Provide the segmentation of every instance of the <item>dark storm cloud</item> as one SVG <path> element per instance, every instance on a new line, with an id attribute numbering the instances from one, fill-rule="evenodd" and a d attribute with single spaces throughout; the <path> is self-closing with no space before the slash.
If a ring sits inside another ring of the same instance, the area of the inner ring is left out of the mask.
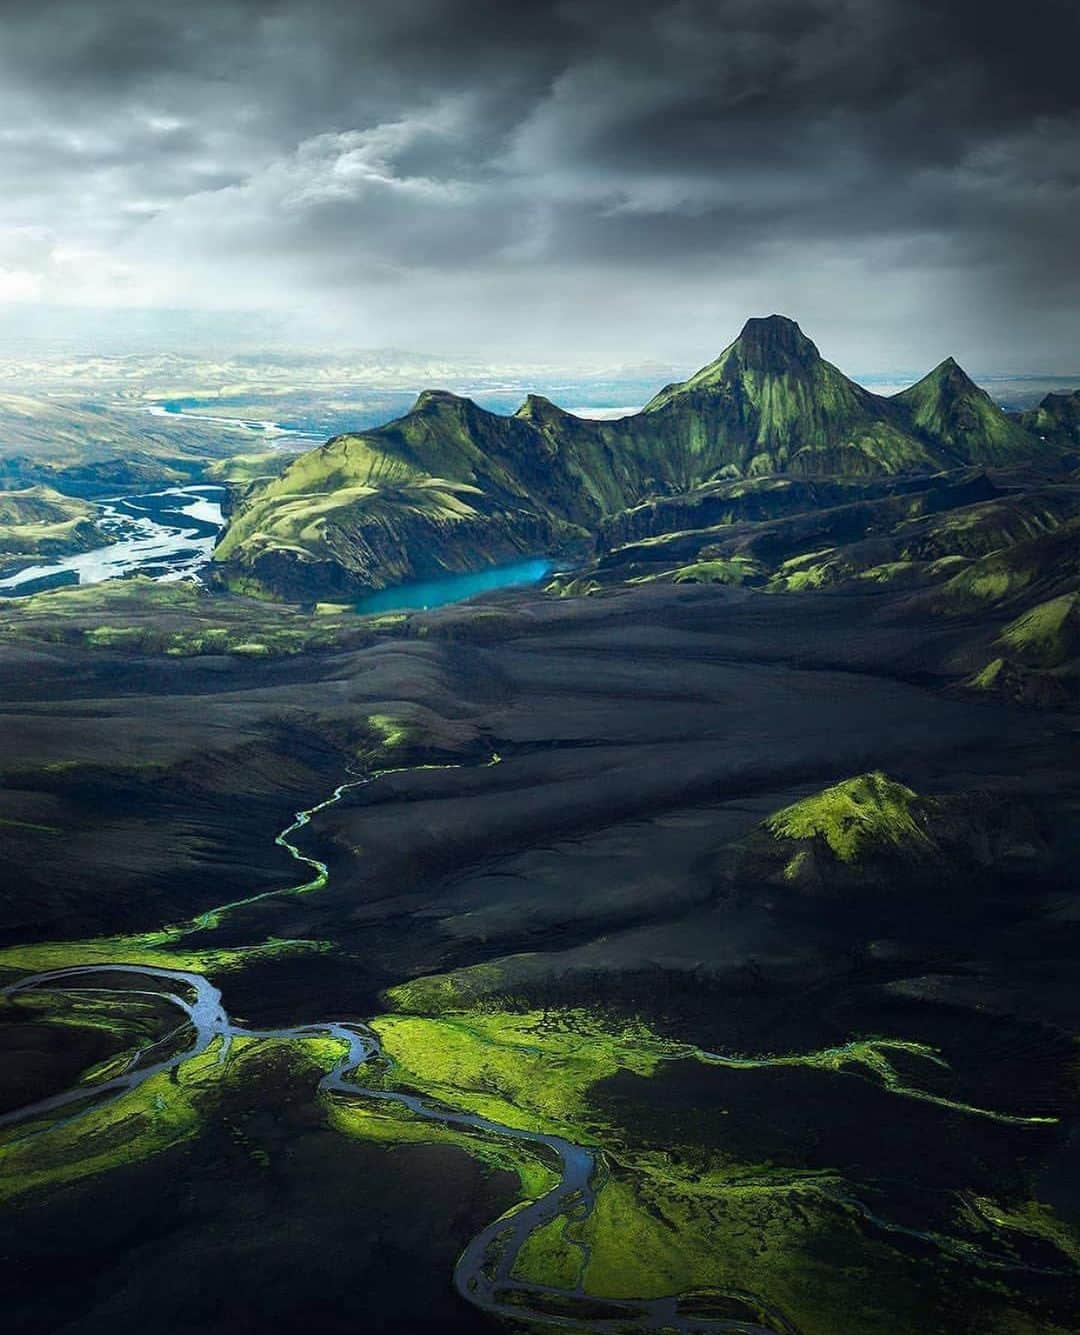
<path id="1" fill-rule="evenodd" d="M 336 311 L 342 328 L 380 339 L 545 346 L 558 341 L 677 356 L 708 322 L 735 318 L 737 308 L 787 307 L 833 339 L 830 349 L 872 349 L 877 362 L 923 354 L 908 324 L 916 312 L 982 359 L 1006 358 L 1010 338 L 1045 363 L 1075 331 L 1080 295 L 1075 218 L 1080 189 L 1080 118 L 1075 71 L 1080 12 L 1072 0 L 1031 0 L 1022 13 L 968 0 L 608 0 L 516 5 L 399 0 L 395 3 L 78 3 L 8 4 L 0 14 L 0 294 L 50 296 L 60 288 L 85 288 L 87 299 L 256 304 Z"/>

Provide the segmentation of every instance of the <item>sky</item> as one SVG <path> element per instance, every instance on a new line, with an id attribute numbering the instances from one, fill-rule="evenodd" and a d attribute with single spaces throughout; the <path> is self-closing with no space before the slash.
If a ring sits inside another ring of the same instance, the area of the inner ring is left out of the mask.
<path id="1" fill-rule="evenodd" d="M 306 348 L 395 347 L 505 359 L 694 365 L 717 354 L 750 315 L 791 314 L 832 361 L 868 373 L 925 369 L 949 353 L 979 371 L 1080 371 L 1080 7 L 1072 0 L 1029 0 L 1021 7 L 984 0 L 502 0 L 305 0 L 304 4 L 231 0 L 0 0 L 0 336 L 74 337 L 103 347 L 136 329 L 145 346 L 288 344 Z"/>

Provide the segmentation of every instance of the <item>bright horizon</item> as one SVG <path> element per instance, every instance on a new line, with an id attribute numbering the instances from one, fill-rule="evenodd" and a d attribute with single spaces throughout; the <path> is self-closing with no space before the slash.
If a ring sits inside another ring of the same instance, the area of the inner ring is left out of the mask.
<path id="1" fill-rule="evenodd" d="M 280 329 L 267 317 L 258 317 L 258 333 L 249 332 L 257 318 L 250 313 L 232 314 L 144 310 L 107 311 L 79 308 L 0 308 L 0 382 L 10 390 L 26 374 L 28 389 L 42 376 L 77 387 L 88 369 L 132 361 L 145 365 L 149 376 L 154 363 L 174 360 L 202 369 L 242 365 L 252 371 L 251 388 L 261 383 L 258 370 L 286 369 L 291 379 L 333 368 L 328 386 L 355 383 L 383 389 L 446 388 L 464 393 L 480 385 L 486 393 L 558 386 L 579 390 L 592 382 L 655 385 L 686 378 L 716 358 L 737 336 L 743 322 L 719 333 L 714 345 L 678 359 L 644 355 L 639 360 L 597 347 L 588 355 L 550 353 L 545 357 L 517 351 L 508 337 L 496 348 L 413 347 L 296 341 L 295 330 Z M 920 364 L 846 363 L 799 321 L 826 360 L 873 393 L 887 395 L 913 383 L 953 352 L 941 352 L 941 338 L 926 338 L 927 356 Z M 1063 348 L 1056 363 L 1023 366 L 1018 362 L 986 365 L 955 357 L 972 378 L 992 390 L 995 382 L 1032 382 L 1043 386 L 1080 387 L 1080 357 Z M 81 382 L 89 391 L 93 378 Z"/>

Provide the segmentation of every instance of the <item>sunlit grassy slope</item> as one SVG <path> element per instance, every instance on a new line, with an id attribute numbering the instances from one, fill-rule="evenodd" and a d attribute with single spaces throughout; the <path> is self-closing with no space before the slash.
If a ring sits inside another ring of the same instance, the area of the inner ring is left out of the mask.
<path id="1" fill-rule="evenodd" d="M 8 556 L 58 556 L 85 550 L 106 544 L 108 537 L 94 522 L 98 511 L 85 501 L 64 495 L 50 487 L 39 484 L 0 493 L 0 563 Z"/>

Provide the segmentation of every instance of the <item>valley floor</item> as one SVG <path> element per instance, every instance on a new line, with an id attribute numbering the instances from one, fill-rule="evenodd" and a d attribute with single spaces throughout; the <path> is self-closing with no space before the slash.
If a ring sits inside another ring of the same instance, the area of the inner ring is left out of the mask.
<path id="1" fill-rule="evenodd" d="M 80 988 L 40 985 L 0 1002 L 0 1114 L 144 1064 L 143 1050 L 177 1055 L 170 1069 L 75 1119 L 0 1125 L 0 1240 L 11 1319 L 25 1332 L 205 1331 L 478 1331 L 498 1328 L 653 1329 L 617 1302 L 679 1297 L 678 1329 L 910 1335 L 1080 1331 L 1080 1167 L 1077 1163 L 1078 752 L 1074 706 L 1040 711 L 957 688 L 951 662 L 971 627 L 915 615 L 890 591 L 758 593 L 730 586 L 656 583 L 561 599 L 531 589 L 389 621 L 297 653 L 183 654 L 72 637 L 0 637 L 0 711 L 5 739 L 0 848 L 13 874 L 0 901 L 0 986 L 45 969 L 99 965 Z M 594 1200 L 572 1199 L 517 1252 L 513 1277 L 536 1288 L 521 1320 L 491 1317 L 452 1288 L 456 1258 L 500 1213 L 557 1185 L 554 1159 L 511 1138 L 423 1120 L 398 1105 L 319 1088 L 341 1053 L 330 1039 L 244 1038 L 188 1060 L 158 984 L 117 996 L 108 964 L 190 970 L 211 979 L 246 1032 L 333 1021 L 372 1025 L 384 1052 L 364 1086 L 410 1092 L 508 1128 L 566 1138 L 595 1156 Z M 841 856 L 832 813 L 858 831 L 864 791 L 887 796 L 868 811 L 868 852 Z M 782 835 L 762 821 L 809 798 L 811 834 Z M 831 790 L 862 774 L 881 775 L 867 788 Z M 275 843 L 301 809 L 312 816 Z"/>

